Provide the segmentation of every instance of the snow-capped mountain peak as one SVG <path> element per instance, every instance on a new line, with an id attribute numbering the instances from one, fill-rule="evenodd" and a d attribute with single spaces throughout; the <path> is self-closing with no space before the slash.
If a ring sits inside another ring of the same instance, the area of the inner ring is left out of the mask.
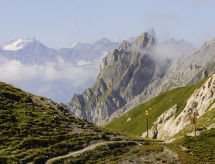
<path id="1" fill-rule="evenodd" d="M 8 51 L 16 51 L 24 48 L 31 43 L 35 41 L 35 39 L 33 38 L 28 39 L 26 38 L 20 38 L 16 39 L 10 40 L 4 44 L 1 45 L 0 49 Z"/>
<path id="2" fill-rule="evenodd" d="M 75 48 L 78 44 L 79 43 L 75 42 L 65 47 L 65 48 L 72 49 L 70 48 Z"/>

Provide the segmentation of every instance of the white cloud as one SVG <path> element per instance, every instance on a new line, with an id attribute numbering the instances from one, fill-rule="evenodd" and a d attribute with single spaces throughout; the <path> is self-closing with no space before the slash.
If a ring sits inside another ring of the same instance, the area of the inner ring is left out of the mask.
<path id="1" fill-rule="evenodd" d="M 97 66 L 93 65 L 87 65 L 86 67 L 76 66 L 70 62 L 66 62 L 65 63 L 63 59 L 58 60 L 58 62 L 48 62 L 43 65 L 33 64 L 34 65 L 24 64 L 17 60 L 9 60 L 5 58 L 1 57 L 0 60 L 0 71 L 1 77 L 0 75 L 0 80 L 8 82 L 13 81 L 22 81 L 27 80 L 38 79 L 38 78 L 44 81 L 57 80 L 67 80 L 74 81 L 79 84 L 86 80 L 97 73 Z"/>
<path id="2" fill-rule="evenodd" d="M 79 60 L 77 63 L 78 66 L 82 66 L 87 65 L 92 63 L 89 61 Z"/>
<path id="3" fill-rule="evenodd" d="M 91 83 L 96 77 L 98 71 L 98 67 L 97 62 L 93 64 L 88 65 L 80 66 L 75 65 L 70 62 L 66 62 L 60 57 L 57 62 L 48 62 L 43 65 L 34 64 L 32 65 L 28 64 L 24 64 L 17 60 L 9 60 L 0 56 L 0 81 L 7 82 L 5 83 L 10 83 L 35 94 L 46 96 L 55 100 L 60 101 L 66 102 L 66 100 L 70 99 L 74 92 L 78 92 L 83 88 L 89 87 Z M 62 100 L 61 97 L 65 97 Z"/>

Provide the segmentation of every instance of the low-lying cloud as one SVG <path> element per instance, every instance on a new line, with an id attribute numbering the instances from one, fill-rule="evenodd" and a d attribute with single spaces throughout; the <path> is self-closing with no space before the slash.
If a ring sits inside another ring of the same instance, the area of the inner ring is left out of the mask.
<path id="1" fill-rule="evenodd" d="M 43 65 L 39 65 L 35 64 L 32 65 L 24 64 L 17 60 L 9 60 L 4 58 L 0 58 L 1 62 L 0 63 L 0 72 L 1 76 L 0 79 L 7 82 L 22 81 L 34 79 L 38 79 L 38 78 L 44 81 L 57 80 L 61 79 L 62 80 L 68 80 L 76 82 L 73 84 L 81 84 L 92 76 L 94 76 L 96 72 L 95 71 L 97 67 L 94 65 L 75 66 L 74 63 L 61 61 L 62 62 L 48 62 Z"/>
<path id="2" fill-rule="evenodd" d="M 152 54 L 157 58 L 171 58 L 180 57 L 180 56 L 188 54 L 193 52 L 195 49 L 191 44 L 184 42 L 185 43 L 167 42 L 165 43 L 166 42 L 157 44 L 153 47 Z M 182 40 L 181 42 L 183 42 Z"/>
<path id="3" fill-rule="evenodd" d="M 71 62 L 65 62 L 61 57 L 55 62 L 47 62 L 44 64 L 38 65 L 40 64 L 24 64 L 17 60 L 10 60 L 0 56 L 0 81 L 13 84 L 35 94 L 40 94 L 46 96 L 55 100 L 60 101 L 66 102 L 71 98 L 74 93 L 79 91 L 83 88 L 88 87 L 96 77 L 98 70 L 98 63 L 90 64 L 90 62 L 86 62 L 81 65 L 76 65 Z M 63 96 L 63 98 L 59 100 L 58 98 Z M 62 94 L 62 96 L 59 95 Z"/>

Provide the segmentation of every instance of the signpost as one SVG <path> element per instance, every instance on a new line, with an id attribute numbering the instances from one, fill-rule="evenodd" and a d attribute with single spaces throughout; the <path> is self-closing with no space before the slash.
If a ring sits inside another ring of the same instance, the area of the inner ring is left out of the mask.
<path id="1" fill-rule="evenodd" d="M 193 118 L 191 115 L 190 119 L 191 117 L 191 122 L 194 126 L 194 134 L 196 137 L 196 128 L 197 120 L 197 116 L 199 116 L 198 112 L 193 112 Z"/>
<path id="2" fill-rule="evenodd" d="M 146 112 L 143 116 L 145 118 L 146 118 L 147 132 L 147 138 L 148 136 L 148 119 L 152 118 L 153 117 L 149 116 L 148 111 L 147 109 Z"/>

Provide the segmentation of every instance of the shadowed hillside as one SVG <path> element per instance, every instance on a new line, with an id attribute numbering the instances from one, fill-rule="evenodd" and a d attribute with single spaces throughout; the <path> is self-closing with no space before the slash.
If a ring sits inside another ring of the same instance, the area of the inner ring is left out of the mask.
<path id="1" fill-rule="evenodd" d="M 101 141 L 117 139 L 118 134 L 102 130 L 89 123 L 88 122 L 75 117 L 68 113 L 66 109 L 61 105 L 53 102 L 49 99 L 27 93 L 10 85 L 4 83 L 0 83 L 0 163 L 25 163 L 33 161 L 36 163 L 43 163 L 49 158 L 65 154 L 69 152 L 81 149 L 87 145 Z"/>

